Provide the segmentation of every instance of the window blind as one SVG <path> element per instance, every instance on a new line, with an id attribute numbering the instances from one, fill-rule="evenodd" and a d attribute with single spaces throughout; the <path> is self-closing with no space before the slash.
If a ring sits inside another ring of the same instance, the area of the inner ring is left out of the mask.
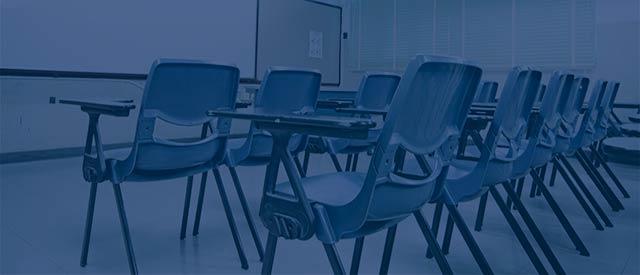
<path id="1" fill-rule="evenodd" d="M 416 53 L 459 56 L 478 62 L 486 68 L 506 69 L 516 65 L 533 65 L 541 68 L 586 69 L 595 66 L 595 0 L 394 0 L 350 0 L 351 14 L 351 39 L 348 52 L 351 68 L 355 70 L 402 70 Z"/>

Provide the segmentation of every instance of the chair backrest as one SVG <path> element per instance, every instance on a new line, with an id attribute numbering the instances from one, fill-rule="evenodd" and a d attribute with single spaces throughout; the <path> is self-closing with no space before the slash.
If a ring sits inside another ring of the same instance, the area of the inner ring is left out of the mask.
<path id="1" fill-rule="evenodd" d="M 528 67 L 515 67 L 509 74 L 504 86 L 490 127 L 485 139 L 485 146 L 494 152 L 500 139 L 505 139 L 509 145 L 510 150 L 514 153 L 518 151 L 519 141 L 525 138 L 527 126 L 527 122 L 538 92 L 542 76 L 541 72 Z M 482 156 L 489 159 L 492 155 Z"/>
<path id="2" fill-rule="evenodd" d="M 267 70 L 261 86 L 257 93 L 255 103 L 255 110 L 262 112 L 280 114 L 289 114 L 310 112 L 314 111 L 319 92 L 321 77 L 320 72 L 312 70 L 281 67 L 272 67 Z"/>
<path id="3" fill-rule="evenodd" d="M 541 84 L 538 93 L 536 102 L 542 102 L 542 100 L 546 91 L 547 85 L 543 84 Z"/>
<path id="4" fill-rule="evenodd" d="M 490 103 L 495 101 L 496 99 L 497 92 L 498 88 L 498 83 L 496 82 L 490 81 L 486 81 L 479 85 L 478 90 L 475 95 L 474 102 L 483 103 Z"/>
<path id="5" fill-rule="evenodd" d="M 609 81 L 606 88 L 605 93 L 601 101 L 598 105 L 598 113 L 596 119 L 596 124 L 602 128 L 608 128 L 608 123 L 618 91 L 620 86 L 620 82 Z"/>
<path id="6" fill-rule="evenodd" d="M 233 66 L 213 64 L 197 61 L 160 59 L 152 65 L 143 94 L 134 145 L 128 160 L 131 169 L 152 170 L 182 169 L 201 165 L 214 160 L 222 160 L 226 143 L 226 135 L 229 131 L 230 123 L 229 119 L 219 119 L 214 127 L 213 123 L 215 119 L 206 115 L 207 110 L 234 109 L 239 79 L 239 69 Z M 184 126 L 208 125 L 212 129 L 216 129 L 212 135 L 196 142 L 179 143 L 165 140 L 154 135 L 155 125 L 158 119 L 173 125 Z"/>
<path id="7" fill-rule="evenodd" d="M 564 123 L 565 123 L 573 129 L 576 127 L 577 121 L 580 115 L 588 89 L 590 81 L 589 78 L 583 77 L 579 77 L 574 79 L 569 97 L 564 105 L 559 107 L 561 114 L 562 119 Z"/>
<path id="8" fill-rule="evenodd" d="M 592 88 L 587 104 L 586 109 L 582 116 L 580 127 L 576 136 L 581 138 L 575 139 L 572 143 L 572 147 L 576 148 L 582 146 L 582 141 L 585 137 L 584 135 L 589 131 L 593 132 L 598 116 L 599 111 L 598 107 L 601 103 L 607 90 L 608 82 L 602 80 L 598 80 Z"/>
<path id="9" fill-rule="evenodd" d="M 545 134 L 551 134 L 557 127 L 561 118 L 558 107 L 566 103 L 570 94 L 574 79 L 575 78 L 573 74 L 565 73 L 556 71 L 552 74 L 544 94 L 540 107 L 538 123 L 540 124 L 535 127 L 536 132 L 543 131 L 548 132 Z"/>
<path id="10" fill-rule="evenodd" d="M 433 153 L 437 156 L 432 175 L 440 176 L 446 173 L 448 162 L 454 155 L 454 148 L 457 144 L 461 131 L 483 71 L 478 67 L 470 64 L 459 58 L 427 56 L 419 55 L 412 60 L 407 67 L 391 104 L 386 121 L 372 157 L 365 182 L 357 197 L 349 205 L 349 209 L 360 209 L 358 213 L 349 213 L 350 217 L 344 217 L 348 227 L 356 228 L 361 225 L 368 213 L 375 189 L 376 183 L 387 178 L 394 167 L 393 160 L 397 149 L 401 148 L 415 154 L 424 155 Z M 327 209 L 335 215 L 340 215 L 340 210 Z M 430 200 L 429 194 L 425 194 L 425 201 Z"/>
<path id="11" fill-rule="evenodd" d="M 360 84 L 358 92 L 355 101 L 355 107 L 359 108 L 374 109 L 387 109 L 391 102 L 395 93 L 400 80 L 400 76 L 396 74 L 386 73 L 367 73 L 363 78 Z"/>

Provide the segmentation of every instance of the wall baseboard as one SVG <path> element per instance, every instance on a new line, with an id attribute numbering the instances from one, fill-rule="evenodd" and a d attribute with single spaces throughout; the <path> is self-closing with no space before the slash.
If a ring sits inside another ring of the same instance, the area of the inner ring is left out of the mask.
<path id="1" fill-rule="evenodd" d="M 5 164 L 39 161 L 45 160 L 69 158 L 82 156 L 84 151 L 84 147 L 70 147 L 66 148 L 39 150 L 4 153 L 0 153 L 0 165 Z M 104 150 L 111 150 L 131 147 L 132 143 L 116 143 L 114 144 L 109 144 L 103 145 Z M 191 142 L 197 140 L 197 138 L 182 138 L 180 139 L 173 139 L 173 141 L 180 142 Z M 230 134 L 231 139 L 246 137 L 246 134 Z"/>

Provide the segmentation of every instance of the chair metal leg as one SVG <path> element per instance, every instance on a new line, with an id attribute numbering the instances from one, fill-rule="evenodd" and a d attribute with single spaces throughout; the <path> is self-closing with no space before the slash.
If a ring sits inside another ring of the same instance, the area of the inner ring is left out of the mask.
<path id="1" fill-rule="evenodd" d="M 596 228 L 596 229 L 601 231 L 605 229 L 604 228 L 597 217 L 588 204 L 577 188 L 568 176 L 567 176 L 565 171 L 561 171 L 561 175 L 575 197 L 585 212 Z M 559 165 L 558 161 L 555 158 L 552 160 L 553 164 L 553 171 L 556 172 L 560 169 L 562 169 Z"/>
<path id="2" fill-rule="evenodd" d="M 268 237 L 265 254 L 265 258 L 262 265 L 261 274 L 266 275 L 268 275 L 272 273 L 273 264 L 274 260 L 277 243 L 278 238 L 277 236 L 270 233 Z"/>
<path id="3" fill-rule="evenodd" d="M 525 177 L 521 177 L 517 182 L 517 195 L 519 199 L 520 197 L 521 199 L 524 186 L 525 181 Z M 512 207 L 513 210 L 517 210 L 517 209 L 514 203 L 513 209 Z"/>
<path id="4" fill-rule="evenodd" d="M 512 207 L 512 202 L 510 198 L 507 198 L 506 203 L 507 206 L 510 210 Z M 517 186 L 516 185 L 516 181 L 515 179 L 511 179 L 509 182 L 509 184 L 513 187 Z"/>
<path id="5" fill-rule="evenodd" d="M 355 242 L 353 255 L 350 270 L 350 274 L 354 275 L 358 274 L 362 251 L 364 243 L 364 238 L 366 237 L 358 237 Z"/>
<path id="6" fill-rule="evenodd" d="M 120 221 L 122 233 L 127 254 L 130 272 L 132 274 L 138 274 L 136 261 L 130 234 L 128 224 L 124 207 L 123 199 L 121 189 L 119 184 L 112 184 L 114 192 L 115 199 Z"/>
<path id="7" fill-rule="evenodd" d="M 537 187 L 536 184 L 532 183 L 529 195 L 530 199 L 531 198 L 535 197 Z M 539 173 L 540 173 L 540 168 L 536 169 L 532 169 L 532 172 Z"/>
<path id="8" fill-rule="evenodd" d="M 596 166 L 592 165 L 594 164 L 586 161 L 587 167 L 588 165 L 591 170 L 593 175 L 599 180 L 601 184 L 604 188 L 614 200 L 614 202 L 618 205 L 619 209 L 620 210 L 624 210 L 624 207 L 621 201 L 613 191 L 613 190 L 609 185 L 602 175 L 598 170 Z M 582 149 L 578 149 L 578 153 L 582 155 L 583 156 L 583 160 L 586 160 L 586 154 Z"/>
<path id="9" fill-rule="evenodd" d="M 84 236 L 83 240 L 81 256 L 80 265 L 81 267 L 85 267 L 87 263 L 88 250 L 89 248 L 91 234 L 93 221 L 94 212 L 95 204 L 97 189 L 97 182 L 92 182 L 90 186 L 90 191 L 87 211 L 85 223 Z"/>
<path id="10" fill-rule="evenodd" d="M 347 156 L 347 160 L 346 165 L 344 170 L 348 172 L 348 171 L 352 171 L 351 170 L 352 156 L 353 158 L 352 154 L 348 154 Z"/>
<path id="11" fill-rule="evenodd" d="M 592 147 L 592 151 L 593 149 L 595 153 L 594 155 L 605 171 L 614 182 L 616 186 L 623 195 L 624 198 L 630 198 L 630 195 L 621 183 L 618 178 L 613 172 L 607 163 L 601 155 L 595 148 L 596 147 Z"/>
<path id="12" fill-rule="evenodd" d="M 453 274 L 452 270 L 442 251 L 432 230 L 427 223 L 420 209 L 413 213 L 416 220 L 428 244 L 428 248 L 434 256 L 442 274 Z"/>
<path id="13" fill-rule="evenodd" d="M 487 201 L 488 193 L 486 193 L 481 196 L 478 207 L 477 215 L 475 223 L 474 230 L 479 232 L 482 228 Z"/>
<path id="14" fill-rule="evenodd" d="M 324 248 L 332 268 L 334 274 L 342 275 L 346 274 L 342 263 L 337 250 L 335 246 L 335 244 L 325 244 L 323 243 Z"/>
<path id="15" fill-rule="evenodd" d="M 338 159 L 336 155 L 331 153 L 329 153 L 330 156 L 334 166 L 337 172 L 343 172 L 343 171 L 340 164 Z"/>
<path id="16" fill-rule="evenodd" d="M 191 199 L 193 182 L 193 176 L 189 176 L 188 179 L 186 187 L 185 195 L 185 199 L 183 209 L 182 219 L 180 233 L 180 238 L 181 240 L 185 239 L 186 233 L 186 229 L 187 225 Z"/>
<path id="17" fill-rule="evenodd" d="M 208 174 L 207 172 L 203 172 L 202 175 L 199 191 L 197 204 L 196 209 L 196 213 L 193 226 L 192 233 L 193 236 L 197 236 L 199 233 L 199 228 L 201 219 L 202 209 L 206 187 L 206 185 Z"/>
<path id="18" fill-rule="evenodd" d="M 560 155 L 559 154 L 558 159 L 562 162 L 563 166 L 558 166 L 561 175 L 566 173 L 563 167 L 567 169 L 573 179 L 592 206 L 596 211 L 600 217 L 607 227 L 613 227 L 612 223 L 606 214 L 603 209 L 586 186 L 575 170 L 564 156 Z"/>
<path id="19" fill-rule="evenodd" d="M 450 245 L 452 237 L 453 229 L 453 221 L 450 215 L 448 217 L 447 215 L 447 220 L 445 228 L 445 230 L 443 238 L 442 251 L 444 255 L 448 255 L 449 253 Z"/>
<path id="20" fill-rule="evenodd" d="M 509 207 L 505 204 L 503 199 L 499 192 L 492 186 L 489 190 L 496 203 L 507 221 L 510 227 L 516 236 L 524 250 L 527 254 L 531 262 L 534 266 L 536 270 L 539 274 L 548 274 L 544 266 L 539 257 L 536 253 L 517 221 L 511 212 Z"/>
<path id="21" fill-rule="evenodd" d="M 540 171 L 539 176 L 541 180 L 541 184 L 542 182 L 543 186 L 546 178 L 547 167 L 547 164 L 545 164 L 541 167 Z M 536 188 L 536 196 L 540 196 L 542 192 L 540 188 Z"/>
<path id="22" fill-rule="evenodd" d="M 351 167 L 351 171 L 355 172 L 357 170 L 357 166 L 359 155 L 359 153 L 355 153 L 354 155 L 353 153 L 353 159 Z"/>
<path id="23" fill-rule="evenodd" d="M 301 162 L 298 156 L 296 155 L 294 155 L 293 158 L 295 166 L 299 173 L 302 178 L 306 177 L 306 174 L 304 170 Z"/>
<path id="24" fill-rule="evenodd" d="M 309 150 L 305 150 L 304 154 L 303 163 L 303 171 L 305 176 L 307 175 L 309 162 L 310 154 Z"/>
<path id="25" fill-rule="evenodd" d="M 443 203 L 438 202 L 440 203 L 436 203 L 436 205 L 432 221 L 432 227 L 434 238 L 437 239 L 437 237 L 440 225 L 441 215 L 442 217 Z M 427 249 L 426 256 L 427 258 L 431 258 L 434 256 L 431 251 L 431 249 Z"/>
<path id="26" fill-rule="evenodd" d="M 261 262 L 264 256 L 262 242 L 258 233 L 256 229 L 255 223 L 249 207 L 241 185 L 236 171 L 234 167 L 228 167 L 230 174 L 231 174 L 235 189 L 240 201 L 244 214 L 246 220 L 248 225 L 255 245 Z"/>
<path id="27" fill-rule="evenodd" d="M 225 212 L 227 219 L 232 235 L 240 260 L 242 269 L 248 269 L 248 265 L 245 253 L 242 244 L 233 215 L 223 183 L 219 172 L 216 168 L 212 169 L 218 189 L 219 193 Z"/>
<path id="28" fill-rule="evenodd" d="M 550 263 L 554 271 L 558 274 L 566 274 L 560 263 L 542 234 L 530 215 L 522 203 L 520 199 L 516 194 L 512 187 L 506 184 L 502 184 L 509 197 L 511 197 L 513 202 L 524 222 L 538 244 L 542 251 L 545 256 Z"/>
<path id="29" fill-rule="evenodd" d="M 612 208 L 613 211 L 616 212 L 624 209 L 624 208 L 621 202 L 613 192 L 606 182 L 599 175 L 592 163 L 588 160 L 588 156 L 579 150 L 576 153 L 576 157 L 598 189 L 600 191 Z"/>
<path id="30" fill-rule="evenodd" d="M 579 236 L 571 224 L 562 210 L 544 184 L 539 176 L 535 173 L 530 173 L 533 179 L 534 184 L 537 184 L 543 195 L 556 216 L 576 248 L 580 253 L 580 255 L 589 256 L 590 254 L 588 250 Z"/>
<path id="31" fill-rule="evenodd" d="M 554 166 L 553 164 L 552 171 L 550 178 L 549 186 L 551 187 L 555 185 L 556 176 L 557 176 L 558 169 L 555 164 Z"/>
<path id="32" fill-rule="evenodd" d="M 385 245 L 383 253 L 383 257 L 381 263 L 379 274 L 384 275 L 388 274 L 388 271 L 392 252 L 394 243 L 395 241 L 395 237 L 397 229 L 397 225 L 395 225 L 389 228 L 388 227 L 386 238 Z"/>
<path id="33" fill-rule="evenodd" d="M 490 267 L 485 257 L 480 249 L 471 232 L 464 221 L 462 217 L 458 211 L 455 205 L 447 203 L 446 206 L 448 210 L 450 218 L 451 216 L 455 224 L 462 236 L 470 250 L 475 260 L 479 266 L 483 274 L 494 274 Z"/>

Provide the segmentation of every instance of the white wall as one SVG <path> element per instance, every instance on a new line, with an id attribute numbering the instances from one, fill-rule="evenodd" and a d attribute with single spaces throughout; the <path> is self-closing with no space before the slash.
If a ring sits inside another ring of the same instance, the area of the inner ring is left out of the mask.
<path id="1" fill-rule="evenodd" d="M 142 96 L 144 81 L 102 80 L 94 79 L 37 78 L 29 77 L 0 77 L 0 153 L 4 153 L 77 147 L 83 146 L 88 118 L 77 107 L 61 105 L 52 105 L 48 103 L 50 96 L 64 97 L 89 98 L 99 97 L 132 99 L 138 104 Z M 135 131 L 135 124 L 138 110 L 134 110 L 129 118 L 116 118 L 104 117 L 101 122 L 103 142 L 107 144 L 132 142 Z M 163 137 L 197 137 L 200 129 L 178 129 L 162 127 L 158 130 Z M 234 120 L 232 124 L 232 133 L 246 133 L 249 123 L 245 121 Z M 321 2 L 342 6 L 343 0 L 322 0 Z M 240 92 L 244 92 L 245 88 L 241 87 Z M 345 48 L 343 40 L 343 53 Z"/>

